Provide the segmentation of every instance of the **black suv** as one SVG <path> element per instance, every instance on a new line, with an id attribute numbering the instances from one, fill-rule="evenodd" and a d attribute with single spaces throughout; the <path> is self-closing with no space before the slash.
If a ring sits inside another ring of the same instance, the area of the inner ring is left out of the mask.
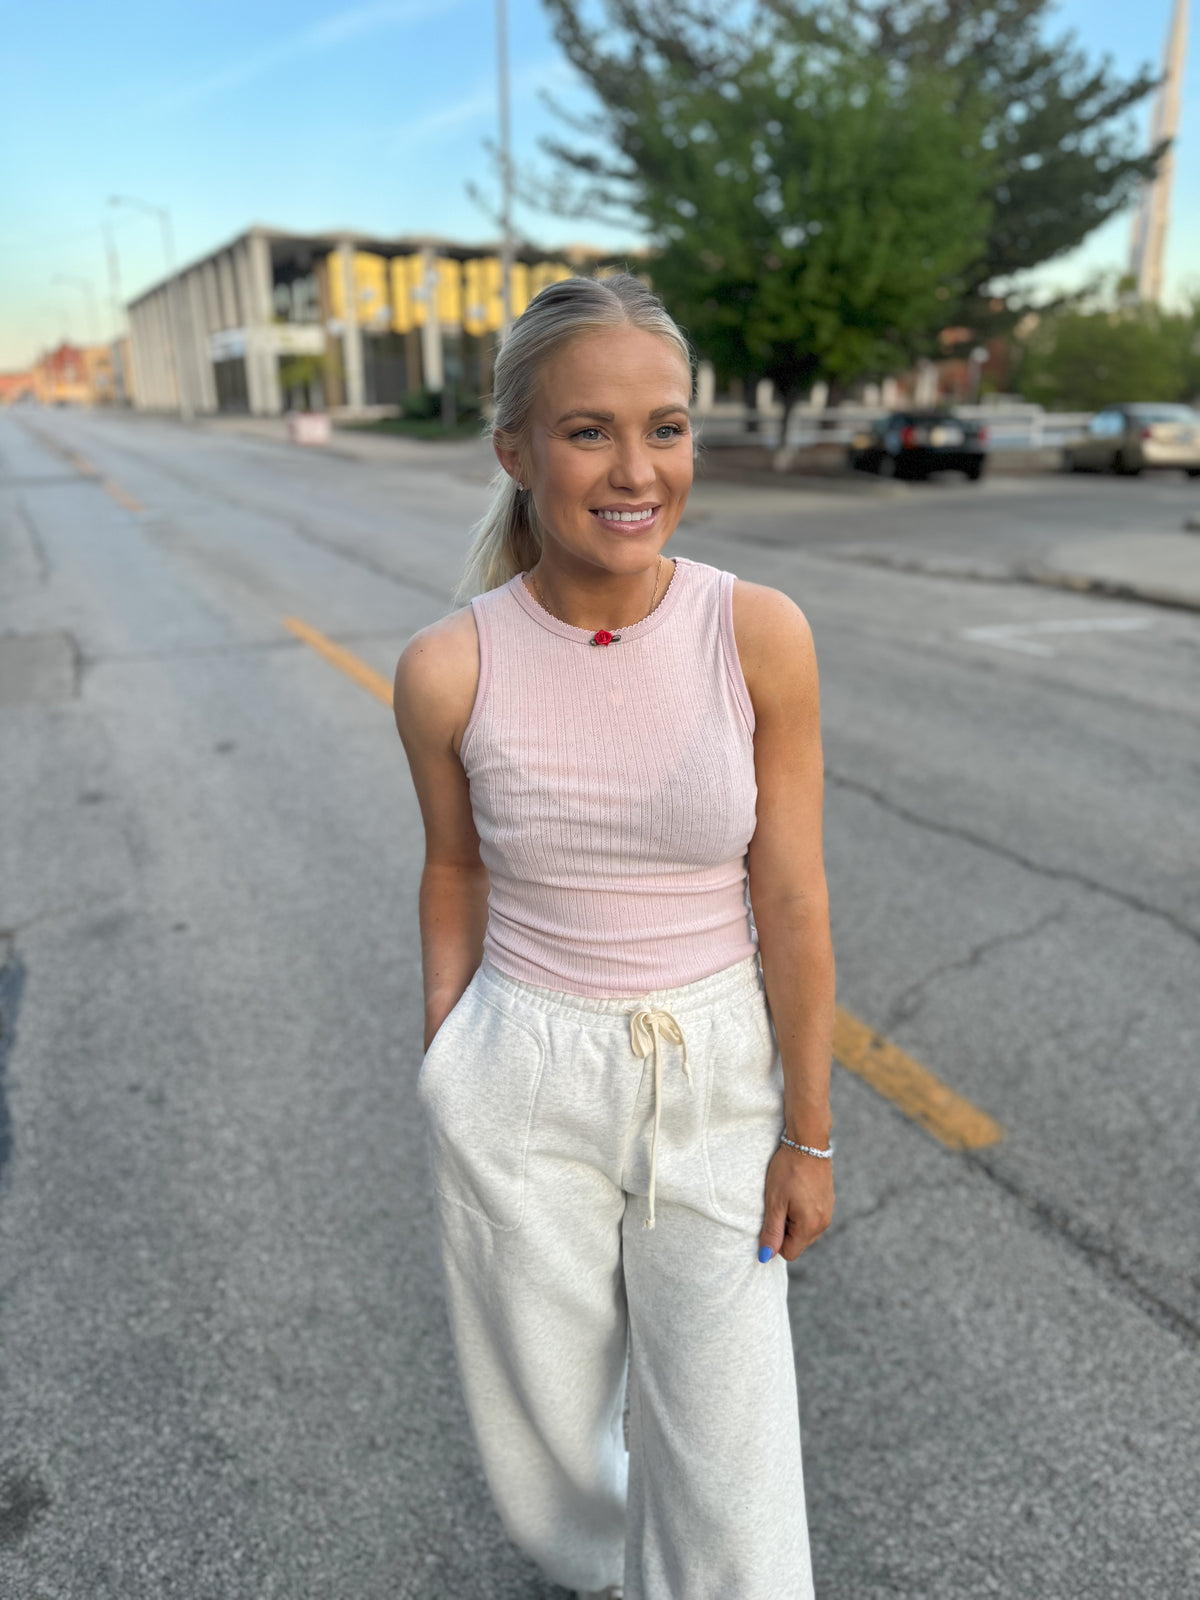
<path id="1" fill-rule="evenodd" d="M 850 469 L 903 479 L 924 479 L 937 470 L 959 470 L 972 480 L 980 480 L 986 468 L 988 436 L 987 426 L 943 412 L 911 412 L 894 412 L 875 421 L 869 430 L 856 433 L 846 456 Z"/>

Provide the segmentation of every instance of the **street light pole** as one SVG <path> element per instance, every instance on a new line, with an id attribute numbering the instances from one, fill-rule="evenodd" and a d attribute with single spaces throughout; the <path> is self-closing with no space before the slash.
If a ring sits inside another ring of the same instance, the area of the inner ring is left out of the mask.
<path id="1" fill-rule="evenodd" d="M 53 280 L 56 284 L 70 285 L 80 289 L 86 306 L 89 329 L 94 343 L 99 343 L 99 329 L 96 300 L 93 286 L 90 279 L 80 276 L 56 274 Z"/>
<path id="2" fill-rule="evenodd" d="M 112 196 L 109 200 L 109 205 L 130 207 L 158 217 L 161 228 L 164 256 L 167 275 L 166 290 L 170 331 L 170 356 L 176 382 L 180 419 L 185 422 L 192 422 L 193 413 L 185 377 L 185 365 L 182 359 L 182 340 L 178 301 L 178 286 L 175 282 L 175 255 L 172 223 L 169 209 L 151 204 L 134 197 Z"/>
<path id="3" fill-rule="evenodd" d="M 116 246 L 115 231 L 110 220 L 105 218 L 102 225 L 104 235 L 109 284 L 111 307 L 114 320 L 114 338 L 120 339 L 124 320 L 124 313 L 121 295 L 119 259 Z"/>
<path id="4" fill-rule="evenodd" d="M 501 230 L 502 316 L 501 344 L 508 338 L 512 320 L 512 265 L 514 256 L 511 219 L 512 197 L 511 129 L 508 54 L 507 10 L 506 0 L 496 0 L 496 41 L 498 81 L 499 147 L 501 186 Z"/>

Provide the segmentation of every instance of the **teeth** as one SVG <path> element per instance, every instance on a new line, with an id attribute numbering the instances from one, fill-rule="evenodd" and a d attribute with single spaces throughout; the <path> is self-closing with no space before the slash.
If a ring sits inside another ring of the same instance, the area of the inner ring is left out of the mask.
<path id="1" fill-rule="evenodd" d="M 596 513 L 604 519 L 616 522 L 639 522 L 649 520 L 654 514 L 654 509 L 642 512 L 616 512 L 600 510 Z"/>

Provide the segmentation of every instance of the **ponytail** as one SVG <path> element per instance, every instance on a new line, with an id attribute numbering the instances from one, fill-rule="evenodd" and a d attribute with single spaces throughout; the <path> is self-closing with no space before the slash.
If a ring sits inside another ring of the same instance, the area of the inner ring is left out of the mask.
<path id="1" fill-rule="evenodd" d="M 492 500 L 486 513 L 474 527 L 465 569 L 453 597 L 455 605 L 502 585 L 517 573 L 529 570 L 539 559 L 542 546 L 542 533 L 530 488 L 519 489 L 510 474 L 499 467 L 491 480 Z"/>

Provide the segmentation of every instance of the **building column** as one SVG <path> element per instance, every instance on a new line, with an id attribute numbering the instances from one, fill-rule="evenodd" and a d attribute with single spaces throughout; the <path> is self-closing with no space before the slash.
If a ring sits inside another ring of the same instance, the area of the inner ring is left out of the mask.
<path id="1" fill-rule="evenodd" d="M 445 385 L 442 334 L 438 302 L 438 284 L 435 252 L 427 249 L 422 251 L 423 282 L 425 298 L 425 321 L 421 328 L 423 388 L 432 393 L 440 393 Z"/>
<path id="2" fill-rule="evenodd" d="M 278 357 L 269 331 L 273 320 L 273 287 L 269 242 L 263 234 L 255 231 L 247 236 L 247 302 L 249 314 L 247 324 L 247 378 L 251 412 L 262 415 L 279 415 L 283 408 L 278 369 Z M 251 368 L 255 373 L 252 387 Z"/>
<path id="3" fill-rule="evenodd" d="M 346 406 L 352 410 L 360 410 L 365 403 L 364 369 L 362 331 L 358 321 L 356 288 L 354 278 L 354 245 L 349 241 L 341 241 L 337 251 L 337 269 L 342 275 L 343 299 L 343 368 Z"/>

